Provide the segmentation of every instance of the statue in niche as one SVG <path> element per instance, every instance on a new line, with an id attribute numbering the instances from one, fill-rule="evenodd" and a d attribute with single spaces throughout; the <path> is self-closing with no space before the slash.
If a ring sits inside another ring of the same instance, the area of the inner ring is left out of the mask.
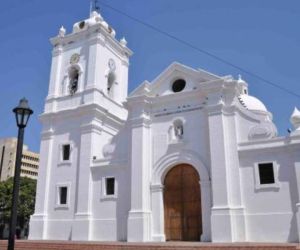
<path id="1" fill-rule="evenodd" d="M 182 139 L 183 137 L 183 125 L 181 124 L 174 124 L 174 131 L 176 139 Z"/>

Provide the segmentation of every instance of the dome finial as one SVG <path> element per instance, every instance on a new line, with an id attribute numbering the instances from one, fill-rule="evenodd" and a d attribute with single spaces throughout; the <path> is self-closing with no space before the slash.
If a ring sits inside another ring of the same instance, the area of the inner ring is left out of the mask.
<path id="1" fill-rule="evenodd" d="M 244 83 L 246 82 L 242 79 L 242 75 L 240 74 L 238 74 L 238 82 L 240 83 Z"/>
<path id="2" fill-rule="evenodd" d="M 120 43 L 124 48 L 127 44 L 127 42 L 124 36 L 120 41 Z"/>
<path id="3" fill-rule="evenodd" d="M 64 37 L 66 32 L 66 30 L 62 25 L 61 28 L 59 30 L 58 36 L 60 37 Z"/>
<path id="4" fill-rule="evenodd" d="M 295 129 L 295 130 L 300 131 L 300 111 L 296 108 L 298 107 L 295 107 L 293 112 L 290 118 L 290 122 L 291 122 Z"/>

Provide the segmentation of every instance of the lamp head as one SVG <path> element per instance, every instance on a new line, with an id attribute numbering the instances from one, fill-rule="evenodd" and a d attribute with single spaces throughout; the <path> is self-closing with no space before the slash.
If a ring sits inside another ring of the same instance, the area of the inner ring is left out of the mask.
<path id="1" fill-rule="evenodd" d="M 33 114 L 33 110 L 31 109 L 30 108 L 28 104 L 28 100 L 24 98 L 23 97 L 20 101 L 18 106 L 13 109 L 14 114 L 15 113 L 17 125 L 20 128 L 25 128 L 28 122 L 30 115 Z"/>

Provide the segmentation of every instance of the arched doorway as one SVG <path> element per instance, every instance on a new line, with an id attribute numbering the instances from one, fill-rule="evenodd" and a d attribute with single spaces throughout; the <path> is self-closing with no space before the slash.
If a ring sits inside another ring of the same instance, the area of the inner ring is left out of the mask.
<path id="1" fill-rule="evenodd" d="M 183 241 L 199 241 L 202 233 L 201 199 L 200 186 L 199 182 L 200 180 L 198 173 L 191 165 L 183 164 L 176 166 L 169 171 L 166 176 L 164 182 L 164 206 L 165 230 L 166 240 Z"/>

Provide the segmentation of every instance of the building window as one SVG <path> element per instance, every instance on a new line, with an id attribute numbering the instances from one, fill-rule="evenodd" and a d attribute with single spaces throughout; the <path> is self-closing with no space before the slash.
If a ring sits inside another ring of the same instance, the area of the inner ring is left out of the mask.
<path id="1" fill-rule="evenodd" d="M 71 149 L 70 144 L 65 144 L 64 146 L 63 144 L 62 151 L 62 160 L 65 161 L 69 161 L 70 159 L 70 153 Z"/>
<path id="2" fill-rule="evenodd" d="M 61 186 L 63 187 L 59 187 L 59 205 L 67 205 L 67 201 L 68 189 L 66 186 Z"/>
<path id="3" fill-rule="evenodd" d="M 256 189 L 276 188 L 280 188 L 280 184 L 278 178 L 279 165 L 275 161 L 273 162 L 260 162 L 255 164 L 255 185 Z"/>
<path id="4" fill-rule="evenodd" d="M 115 178 L 106 178 L 106 184 L 105 182 L 106 188 L 106 195 L 114 195 L 115 193 Z"/>
<path id="5" fill-rule="evenodd" d="M 56 185 L 56 195 L 55 204 L 55 208 L 60 209 L 60 208 L 65 209 L 67 209 L 69 205 L 70 201 L 70 191 L 71 183 L 60 183 Z"/>
<path id="6" fill-rule="evenodd" d="M 116 198 L 117 196 L 117 184 L 115 178 L 116 177 L 104 177 L 102 180 L 103 185 L 102 198 L 108 198 L 108 199 L 112 198 Z"/>
<path id="7" fill-rule="evenodd" d="M 180 92 L 184 89 L 186 85 L 186 81 L 182 79 L 177 79 L 179 80 L 174 81 L 172 85 L 172 91 L 175 92 Z"/>
<path id="8" fill-rule="evenodd" d="M 260 163 L 262 164 L 258 164 L 259 176 L 261 186 L 262 185 L 267 184 L 271 184 L 275 183 L 274 173 L 273 164 L 274 163 Z"/>
<path id="9" fill-rule="evenodd" d="M 85 21 L 81 21 L 79 24 L 79 28 L 82 29 L 85 27 Z"/>

